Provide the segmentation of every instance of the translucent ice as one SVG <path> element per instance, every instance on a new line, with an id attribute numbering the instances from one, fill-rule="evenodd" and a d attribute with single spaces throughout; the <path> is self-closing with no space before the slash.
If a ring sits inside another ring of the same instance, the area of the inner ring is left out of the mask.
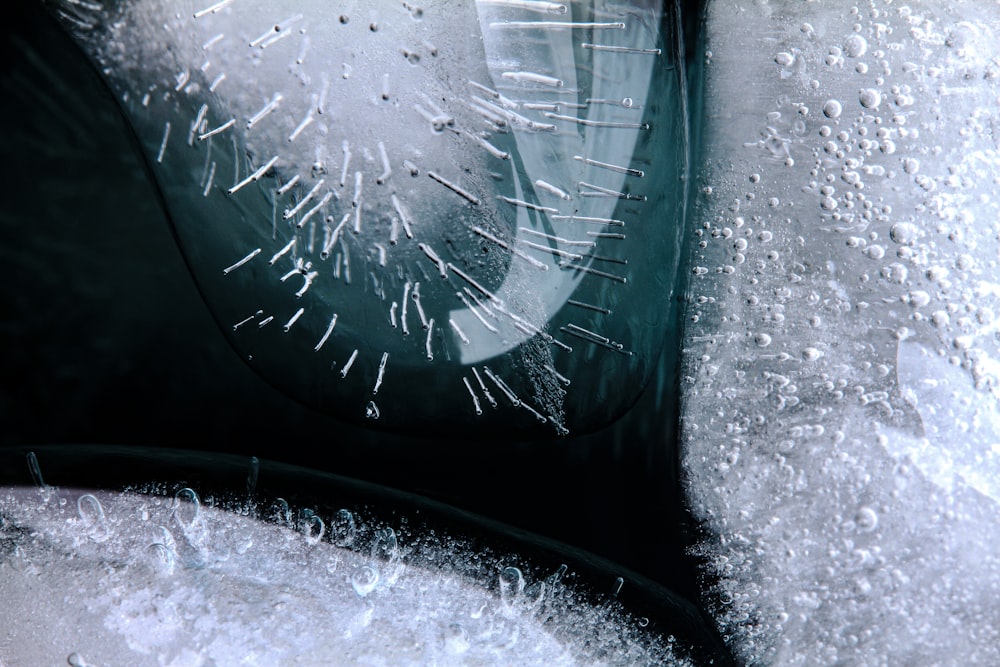
<path id="1" fill-rule="evenodd" d="M 649 379 L 670 320 L 685 199 L 686 117 L 675 10 L 655 2 L 422 2 L 298 2 L 285 8 L 260 0 L 192 4 L 155 0 L 109 3 L 54 0 L 49 4 L 99 66 L 133 124 L 167 204 L 179 240 L 206 300 L 235 348 L 263 376 L 302 402 L 380 428 L 422 432 L 563 434 L 597 428 L 625 411 Z M 496 409 L 485 399 L 474 370 L 505 398 Z M 563 378 L 585 380 L 586 392 L 568 386 Z"/>
<path id="2" fill-rule="evenodd" d="M 689 244 L 691 261 L 684 349 L 683 464 L 691 506 L 711 535 L 695 549 L 705 558 L 718 623 L 747 664 L 940 664 L 1000 664 L 1000 339 L 997 335 L 1000 263 L 996 82 L 999 14 L 994 6 L 971 3 L 868 1 L 859 5 L 711 2 L 707 14 L 704 174 Z"/>

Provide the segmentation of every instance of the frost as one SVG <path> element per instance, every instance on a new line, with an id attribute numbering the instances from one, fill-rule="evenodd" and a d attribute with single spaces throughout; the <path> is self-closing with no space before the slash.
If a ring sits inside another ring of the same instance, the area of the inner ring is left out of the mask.
<path id="1" fill-rule="evenodd" d="M 671 639 L 643 630 L 649 620 L 634 617 L 614 603 L 587 604 L 576 575 L 564 566 L 541 577 L 507 564 L 511 562 L 441 535 L 403 535 L 361 513 L 343 509 L 331 516 L 290 506 L 279 498 L 262 507 L 252 503 L 208 507 L 190 487 L 165 495 L 160 485 L 144 493 L 52 488 L 0 487 L 0 591 L 3 597 L 4 642 L 0 647 L 0 663 L 15 665 L 45 664 L 167 666 L 330 664 L 389 665 L 625 665 L 638 664 L 691 665 Z"/>

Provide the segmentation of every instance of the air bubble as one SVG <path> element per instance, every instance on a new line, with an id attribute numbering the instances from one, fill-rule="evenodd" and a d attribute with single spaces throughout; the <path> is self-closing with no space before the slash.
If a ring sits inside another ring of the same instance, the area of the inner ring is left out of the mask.
<path id="1" fill-rule="evenodd" d="M 879 519 L 877 513 L 871 508 L 867 506 L 860 507 L 855 516 L 854 521 L 858 531 L 865 533 L 872 532 L 877 528 Z"/>
<path id="2" fill-rule="evenodd" d="M 77 652 L 72 652 L 67 658 L 67 664 L 71 667 L 92 667 L 91 663 L 87 662 L 85 658 L 81 654 Z"/>
<path id="3" fill-rule="evenodd" d="M 825 116 L 832 119 L 839 118 L 842 112 L 842 105 L 837 99 L 830 99 L 825 102 L 822 109 Z"/>
<path id="4" fill-rule="evenodd" d="M 772 340 L 771 336 L 766 333 L 758 333 L 754 335 L 754 343 L 760 347 L 766 347 L 771 344 Z"/>
<path id="5" fill-rule="evenodd" d="M 860 104 L 865 108 L 870 109 L 875 109 L 881 104 L 882 98 L 881 94 L 877 89 L 872 88 L 860 90 L 859 97 Z"/>
<path id="6" fill-rule="evenodd" d="M 866 53 L 868 46 L 867 42 L 863 36 L 856 34 L 850 36 L 845 40 L 844 47 L 844 53 L 848 56 L 854 58 L 860 57 Z"/>
<path id="7" fill-rule="evenodd" d="M 875 259 L 882 259 L 885 254 L 885 248 L 880 245 L 872 245 L 867 248 L 866 253 L 870 258 Z"/>
<path id="8" fill-rule="evenodd" d="M 814 347 L 807 347 L 803 349 L 802 355 L 803 359 L 807 361 L 815 361 L 821 358 L 824 354 L 823 352 Z"/>
<path id="9" fill-rule="evenodd" d="M 775 57 L 775 62 L 780 65 L 785 66 L 790 66 L 794 61 L 794 57 L 791 53 L 787 52 L 779 52 Z"/>
<path id="10" fill-rule="evenodd" d="M 897 223 L 892 226 L 890 230 L 890 238 L 895 242 L 901 244 L 908 244 L 915 241 L 919 230 L 915 224 L 903 222 L 905 223 Z"/>
<path id="11" fill-rule="evenodd" d="M 910 305 L 916 308 L 927 306 L 930 301 L 930 296 L 926 291 L 920 290 L 915 290 L 908 293 L 907 300 Z"/>

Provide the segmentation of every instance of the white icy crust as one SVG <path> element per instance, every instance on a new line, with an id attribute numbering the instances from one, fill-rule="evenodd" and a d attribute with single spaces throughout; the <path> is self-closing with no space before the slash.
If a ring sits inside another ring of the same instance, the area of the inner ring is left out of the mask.
<path id="1" fill-rule="evenodd" d="M 559 580 L 574 577 L 563 569 L 536 581 L 498 561 L 499 595 L 464 574 L 471 564 L 459 545 L 430 535 L 407 545 L 390 527 L 367 525 L 359 515 L 315 516 L 279 505 L 258 511 L 290 520 L 291 526 L 258 521 L 248 506 L 240 514 L 206 506 L 191 489 L 180 489 L 174 497 L 54 488 L 0 488 L 0 665 L 142 666 L 197 667 L 239 665 L 493 665 L 690 664 L 675 657 L 671 645 L 642 632 L 647 620 L 627 617 L 609 605 L 590 607 L 574 601 L 572 588 Z M 432 556 L 439 570 L 409 565 L 410 555 Z"/>
<path id="2" fill-rule="evenodd" d="M 712 2 L 708 15 L 705 176 L 693 232 L 684 355 L 683 462 L 688 498 L 712 535 L 697 547 L 717 581 L 715 617 L 732 645 L 747 662 L 785 665 L 1000 664 L 1000 344 L 997 314 L 1000 309 L 997 93 L 1000 10 L 984 3 L 878 2 L 858 4 Z"/>

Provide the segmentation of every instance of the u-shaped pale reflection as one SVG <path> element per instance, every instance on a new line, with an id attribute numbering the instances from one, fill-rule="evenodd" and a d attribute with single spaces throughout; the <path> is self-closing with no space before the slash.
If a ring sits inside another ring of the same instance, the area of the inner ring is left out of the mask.
<path id="1" fill-rule="evenodd" d="M 190 6 L 152 0 L 118 3 L 52 2 L 56 12 L 103 71 L 146 152 L 189 265 L 215 317 L 241 355 L 264 377 L 304 403 L 341 416 L 407 432 L 565 434 L 598 428 L 623 413 L 646 385 L 669 328 L 685 199 L 686 132 L 676 7 L 653 2 L 616 3 L 588 2 L 346 3 L 304 2 L 287 9 L 252 0 Z"/>

